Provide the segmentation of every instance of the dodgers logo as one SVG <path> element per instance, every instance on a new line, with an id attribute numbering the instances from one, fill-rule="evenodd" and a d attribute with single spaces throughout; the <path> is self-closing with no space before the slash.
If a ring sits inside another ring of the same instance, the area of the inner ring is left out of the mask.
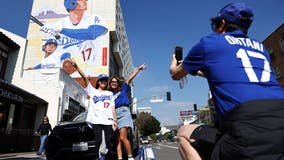
<path id="1" fill-rule="evenodd" d="M 102 102 L 106 100 L 110 100 L 111 98 L 111 96 L 101 95 L 103 96 L 95 96 L 92 98 L 94 103 L 96 103 L 100 101 L 102 101 Z"/>
<path id="2" fill-rule="evenodd" d="M 71 38 L 65 36 L 63 37 L 62 38 L 60 42 L 64 47 L 63 48 L 65 49 L 72 46 L 81 44 L 83 42 L 87 40 L 83 40 Z"/>

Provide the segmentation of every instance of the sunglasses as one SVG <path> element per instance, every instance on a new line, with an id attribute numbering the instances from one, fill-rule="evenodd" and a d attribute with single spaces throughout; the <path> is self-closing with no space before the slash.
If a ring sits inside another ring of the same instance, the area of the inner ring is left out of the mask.
<path id="1" fill-rule="evenodd" d="M 118 81 L 116 81 L 112 80 L 111 83 L 115 83 L 118 84 Z"/>

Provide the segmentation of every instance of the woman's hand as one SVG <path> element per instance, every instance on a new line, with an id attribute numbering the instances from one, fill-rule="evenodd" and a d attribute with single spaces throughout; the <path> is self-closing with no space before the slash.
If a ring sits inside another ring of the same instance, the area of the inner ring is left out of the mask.
<path id="1" fill-rule="evenodd" d="M 113 131 L 115 131 L 117 128 L 117 121 L 114 121 L 113 125 L 112 126 Z"/>
<path id="2" fill-rule="evenodd" d="M 143 64 L 137 68 L 139 69 L 137 70 L 145 70 L 147 67 L 145 63 Z"/>

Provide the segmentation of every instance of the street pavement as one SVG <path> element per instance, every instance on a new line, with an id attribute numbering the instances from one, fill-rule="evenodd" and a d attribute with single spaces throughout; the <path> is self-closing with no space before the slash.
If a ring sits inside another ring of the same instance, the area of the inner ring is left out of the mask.
<path id="1" fill-rule="evenodd" d="M 177 142 L 170 142 L 166 141 L 164 142 L 156 143 L 144 144 L 143 146 L 146 148 L 153 148 L 153 151 L 155 156 L 157 160 L 175 160 L 180 159 L 179 153 L 178 150 L 178 146 Z M 26 152 L 16 153 L 0 154 L 0 160 L 46 160 L 46 157 L 44 156 L 40 156 L 36 155 L 36 151 L 32 151 L 34 152 Z M 134 159 L 138 160 L 139 155 Z"/>
<path id="2" fill-rule="evenodd" d="M 45 156 L 40 156 L 35 153 L 37 152 L 23 152 L 19 153 L 12 153 L 4 154 L 0 154 L 0 160 L 46 160 Z"/>

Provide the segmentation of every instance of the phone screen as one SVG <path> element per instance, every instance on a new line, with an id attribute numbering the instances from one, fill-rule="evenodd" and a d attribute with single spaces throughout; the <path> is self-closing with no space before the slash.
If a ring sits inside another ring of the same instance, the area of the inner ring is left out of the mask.
<path id="1" fill-rule="evenodd" d="M 178 61 L 181 61 L 183 57 L 183 48 L 179 46 L 176 46 L 175 49 L 175 57 L 178 62 L 179 65 L 181 63 Z"/>

